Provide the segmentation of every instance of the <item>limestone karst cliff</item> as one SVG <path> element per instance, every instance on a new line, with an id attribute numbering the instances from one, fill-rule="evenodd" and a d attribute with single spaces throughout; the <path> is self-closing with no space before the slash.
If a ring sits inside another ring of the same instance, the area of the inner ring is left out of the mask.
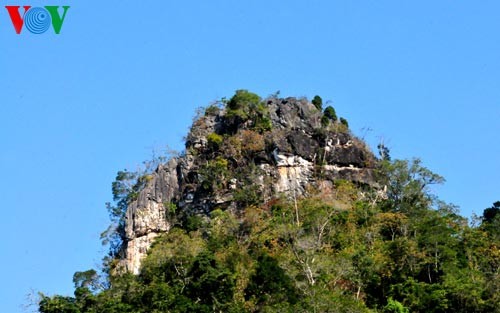
<path id="1" fill-rule="evenodd" d="M 73 280 L 75 287 L 74 297 L 40 295 L 39 307 L 41 313 L 192 312 L 396 312 L 500 312 L 498 293 L 499 201 L 484 211 L 480 224 L 471 227 L 453 206 L 438 199 L 429 186 L 443 181 L 442 177 L 421 165 L 421 160 L 392 160 L 388 148 L 379 145 L 379 160 L 349 130 L 347 120 L 338 117 L 330 105 L 324 109 L 318 96 L 310 103 L 304 99 L 272 97 L 264 100 L 252 93 L 240 90 L 228 101 L 222 100 L 199 112 L 187 136 L 185 153 L 172 158 L 161 157 L 144 163 L 145 167 L 134 172 L 119 171 L 112 187 L 114 204 L 108 205 L 112 220 L 111 226 L 104 234 L 110 245 L 110 255 L 106 257 L 102 274 L 93 269 L 75 273 Z"/>
<path id="2" fill-rule="evenodd" d="M 326 192 L 332 190 L 335 180 L 343 179 L 362 184 L 375 185 L 374 172 L 376 159 L 363 142 L 351 135 L 347 127 L 334 119 L 325 124 L 322 111 L 306 99 L 272 97 L 264 100 L 237 103 L 234 98 L 226 105 L 212 105 L 206 109 L 204 115 L 195 120 L 186 139 L 186 153 L 160 165 L 151 175 L 135 200 L 129 203 L 126 214 L 122 259 L 119 268 L 138 274 L 142 260 L 155 238 L 161 233 L 168 232 L 172 225 L 168 212 L 172 206 L 179 212 L 209 216 L 211 211 L 217 208 L 236 211 L 254 203 L 264 203 L 278 197 L 301 198 L 309 193 Z"/>

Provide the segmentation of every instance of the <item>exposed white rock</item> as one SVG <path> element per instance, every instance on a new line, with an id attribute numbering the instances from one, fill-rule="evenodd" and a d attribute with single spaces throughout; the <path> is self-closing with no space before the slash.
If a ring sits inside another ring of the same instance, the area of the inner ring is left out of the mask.
<path id="1" fill-rule="evenodd" d="M 278 150 L 274 150 L 273 152 L 273 156 L 276 162 L 278 167 L 288 166 L 295 167 L 295 166 L 308 167 L 312 166 L 312 162 L 306 160 L 300 156 L 295 155 L 291 155 L 279 154 Z"/>
<path id="2" fill-rule="evenodd" d="M 328 165 L 324 165 L 323 168 L 328 171 L 331 171 L 338 172 L 342 170 L 359 171 L 363 170 L 364 169 L 357 168 L 351 165 L 347 166 Z"/>
<path id="3" fill-rule="evenodd" d="M 139 274 L 141 263 L 143 259 L 146 255 L 149 248 L 154 241 L 154 240 L 159 234 L 155 232 L 150 232 L 146 234 L 146 235 L 132 239 L 127 242 L 126 254 L 125 265 L 124 263 L 125 270 L 134 274 Z"/>
<path id="4" fill-rule="evenodd" d="M 136 202 L 132 203 L 127 213 L 127 220 L 126 229 L 126 235 L 128 239 L 132 239 L 136 237 L 142 236 L 150 232 L 167 231 L 171 228 L 166 218 L 166 211 L 164 205 L 153 201 L 145 201 L 145 207 L 137 207 Z"/>

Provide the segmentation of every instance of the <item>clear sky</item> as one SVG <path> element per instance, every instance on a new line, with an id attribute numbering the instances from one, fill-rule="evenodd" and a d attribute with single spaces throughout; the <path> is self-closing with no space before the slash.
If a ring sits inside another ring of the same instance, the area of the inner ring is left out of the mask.
<path id="1" fill-rule="evenodd" d="M 24 312 L 21 308 L 30 292 L 71 294 L 73 273 L 99 265 L 105 251 L 100 245 L 99 234 L 109 225 L 104 203 L 111 200 L 111 184 L 117 171 L 125 168 L 133 169 L 167 145 L 178 150 L 196 109 L 242 88 L 266 96 L 280 90 L 282 95 L 312 97 L 317 94 L 332 102 L 338 114 L 347 118 L 353 131 L 374 145 L 383 139 L 396 158 L 421 157 L 424 165 L 448 179 L 444 186 L 435 189 L 441 199 L 459 205 L 462 215 L 478 214 L 500 198 L 500 25 L 498 1 L 383 1 L 303 1 L 285 0 L 211 1 L 119 0 L 97 1 L 1 0 L 0 12 L 0 194 L 1 198 L 0 241 L 2 280 L 0 287 L 0 312 L 11 313 Z M 71 5 L 59 36 L 51 29 L 43 35 L 33 35 L 25 30 L 17 36 L 4 5 Z"/>

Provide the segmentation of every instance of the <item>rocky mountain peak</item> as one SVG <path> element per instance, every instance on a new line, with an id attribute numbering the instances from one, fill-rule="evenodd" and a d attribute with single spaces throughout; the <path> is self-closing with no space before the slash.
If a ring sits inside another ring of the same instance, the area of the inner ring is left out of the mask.
<path id="1" fill-rule="evenodd" d="M 241 89 L 230 100 L 217 103 L 207 107 L 202 115 L 196 118 L 186 138 L 186 149 L 184 154 L 158 166 L 155 172 L 150 175 L 135 199 L 128 204 L 125 220 L 124 253 L 118 268 L 135 273 L 139 272 L 141 261 L 156 237 L 160 234 L 169 231 L 177 215 L 200 215 L 209 217 L 214 209 L 240 211 L 250 205 L 259 205 L 281 196 L 300 198 L 312 193 L 329 192 L 334 188 L 334 181 L 347 180 L 360 184 L 375 185 L 374 170 L 377 160 L 362 141 L 351 135 L 345 120 L 338 121 L 333 108 L 322 111 L 322 103 L 312 103 L 306 99 L 273 97 L 262 100 L 256 95 Z"/>

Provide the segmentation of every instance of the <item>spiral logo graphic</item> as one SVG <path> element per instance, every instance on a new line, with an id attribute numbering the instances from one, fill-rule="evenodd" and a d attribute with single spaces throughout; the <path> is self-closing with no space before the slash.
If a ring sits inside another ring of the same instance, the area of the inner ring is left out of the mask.
<path id="1" fill-rule="evenodd" d="M 36 34 L 40 34 L 46 32 L 50 26 L 51 22 L 51 17 L 48 11 L 44 8 L 39 7 L 35 7 L 30 9 L 25 13 L 24 18 L 24 22 L 25 26 L 31 33 Z"/>

